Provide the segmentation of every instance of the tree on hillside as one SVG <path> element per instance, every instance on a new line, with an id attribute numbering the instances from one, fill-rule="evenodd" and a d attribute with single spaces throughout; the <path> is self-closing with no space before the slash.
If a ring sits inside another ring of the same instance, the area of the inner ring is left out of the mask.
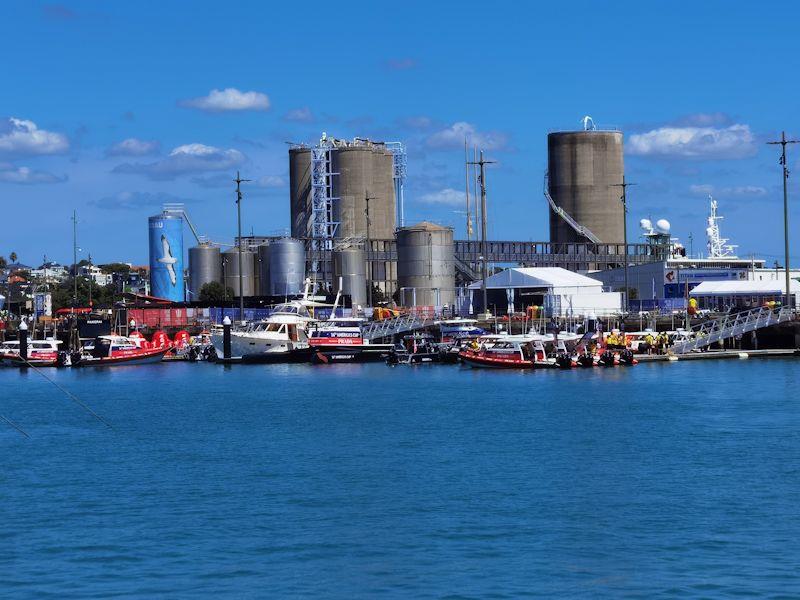
<path id="1" fill-rule="evenodd" d="M 7 266 L 7 262 L 5 257 L 4 256 L 0 256 L 0 268 L 4 268 Z"/>
<path id="2" fill-rule="evenodd" d="M 118 273 L 127 273 L 130 271 L 130 267 L 128 264 L 115 262 L 113 263 L 98 265 L 102 272 L 107 274 Z"/>
<path id="3" fill-rule="evenodd" d="M 12 251 L 9 256 L 9 258 L 12 264 L 17 262 L 18 257 L 16 253 L 17 252 Z"/>

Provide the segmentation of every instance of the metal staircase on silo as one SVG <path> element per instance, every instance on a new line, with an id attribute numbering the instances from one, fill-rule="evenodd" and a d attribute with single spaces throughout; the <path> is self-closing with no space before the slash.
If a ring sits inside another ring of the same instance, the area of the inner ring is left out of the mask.
<path id="1" fill-rule="evenodd" d="M 551 209 L 579 234 L 595 244 L 601 243 L 601 240 L 591 231 L 586 227 L 580 224 L 565 211 L 555 203 L 549 192 L 549 173 L 545 170 L 543 191 Z"/>

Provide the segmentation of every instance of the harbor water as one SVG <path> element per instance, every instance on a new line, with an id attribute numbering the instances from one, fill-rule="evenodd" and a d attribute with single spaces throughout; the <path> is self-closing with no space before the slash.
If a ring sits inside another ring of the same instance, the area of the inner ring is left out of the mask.
<path id="1" fill-rule="evenodd" d="M 12 598 L 403 598 L 632 597 L 651 598 L 789 596 L 800 594 L 800 400 L 797 390 L 797 361 L 790 359 L 643 364 L 630 368 L 522 372 L 476 370 L 455 366 L 388 367 L 384 365 L 282 365 L 225 367 L 209 364 L 164 364 L 136 367 L 48 370 L 44 373 L 114 424 L 107 429 L 34 371 L 0 370 L 0 413 L 22 426 L 30 440 L 4 424 L 0 431 L 0 507 L 0 596 Z"/>

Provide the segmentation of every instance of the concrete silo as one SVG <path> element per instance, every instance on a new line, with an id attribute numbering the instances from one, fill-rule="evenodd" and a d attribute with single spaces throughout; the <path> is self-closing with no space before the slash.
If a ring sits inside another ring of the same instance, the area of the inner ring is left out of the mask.
<path id="1" fill-rule="evenodd" d="M 148 221 L 149 235 L 149 259 L 151 294 L 156 297 L 178 302 L 184 302 L 183 218 L 179 215 L 165 211 L 163 213 L 149 217 Z"/>
<path id="2" fill-rule="evenodd" d="M 372 239 L 389 239 L 393 237 L 396 224 L 396 212 L 394 156 L 386 144 L 357 138 L 349 141 L 325 137 L 315 149 L 328 149 L 329 159 L 320 183 L 328 186 L 327 194 L 331 201 L 332 209 L 329 222 L 338 223 L 335 238 L 367 237 L 367 197 L 369 197 L 370 228 L 369 235 Z M 312 151 L 310 147 L 300 146 L 289 149 L 290 207 L 291 236 L 298 239 L 312 238 L 313 209 L 312 202 Z"/>
<path id="3" fill-rule="evenodd" d="M 270 244 L 263 244 L 257 247 L 257 261 L 258 267 L 257 271 L 258 275 L 259 286 L 257 291 L 258 295 L 266 296 L 270 294 Z"/>
<path id="4" fill-rule="evenodd" d="M 305 273 L 305 250 L 302 242 L 296 239 L 286 238 L 271 242 L 269 249 L 269 275 L 270 283 L 268 296 L 288 296 L 297 295 L 303 292 Z"/>
<path id="5" fill-rule="evenodd" d="M 339 223 L 337 237 L 342 238 L 357 236 L 374 239 L 389 239 L 393 237 L 396 225 L 396 210 L 392 154 L 379 144 L 339 146 L 333 154 L 332 163 L 333 171 L 339 174 L 333 178 L 333 196 L 337 199 L 334 205 L 334 219 Z M 367 225 L 367 203 L 369 207 L 369 232 Z"/>
<path id="6" fill-rule="evenodd" d="M 225 286 L 233 290 L 234 297 L 239 297 L 239 249 L 235 247 L 222 253 L 222 269 L 224 273 Z M 253 297 L 256 293 L 256 278 L 255 273 L 256 253 L 247 250 L 243 250 L 242 255 L 242 296 L 247 297 Z"/>
<path id="7" fill-rule="evenodd" d="M 400 291 L 400 301 L 403 306 L 434 306 L 453 305 L 455 301 L 455 270 L 453 232 L 452 228 L 443 227 L 429 222 L 423 222 L 413 226 L 397 229 L 397 284 Z"/>
<path id="8" fill-rule="evenodd" d="M 349 247 L 333 253 L 334 269 L 334 291 L 350 296 L 352 307 L 367 306 L 366 258 L 363 248 Z M 341 277 L 341 289 L 339 281 Z"/>
<path id="9" fill-rule="evenodd" d="M 555 203 L 579 224 L 587 228 L 603 243 L 621 243 L 623 239 L 623 207 L 620 200 L 621 188 L 615 186 L 621 183 L 624 172 L 623 155 L 623 132 L 591 129 L 587 130 L 552 133 L 548 134 L 548 160 L 549 192 Z M 579 234 L 562 218 L 550 210 L 550 241 L 555 243 L 584 242 L 589 241 Z"/>
<path id="10" fill-rule="evenodd" d="M 291 236 L 298 239 L 310 237 L 309 225 L 311 212 L 311 149 L 303 147 L 289 149 L 290 210 Z"/>
<path id="11" fill-rule="evenodd" d="M 203 285 L 213 282 L 222 283 L 221 260 L 221 255 L 220 248 L 206 243 L 202 243 L 197 246 L 190 248 L 188 252 L 189 264 L 189 282 L 188 299 L 191 301 L 196 301 L 200 299 L 200 293 Z"/>

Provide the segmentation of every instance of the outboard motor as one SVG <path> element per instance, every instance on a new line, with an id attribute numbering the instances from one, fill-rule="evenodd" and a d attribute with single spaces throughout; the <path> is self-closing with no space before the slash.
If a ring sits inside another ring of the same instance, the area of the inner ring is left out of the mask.
<path id="1" fill-rule="evenodd" d="M 57 353 L 56 364 L 57 367 L 63 367 L 71 365 L 71 359 L 70 354 L 65 351 L 60 351 Z"/>
<path id="2" fill-rule="evenodd" d="M 70 358 L 72 367 L 73 366 L 78 366 L 80 365 L 82 360 L 82 356 L 81 352 L 77 351 L 71 353 Z"/>
<path id="3" fill-rule="evenodd" d="M 594 357 L 587 352 L 585 352 L 579 356 L 577 362 L 582 367 L 594 367 Z"/>
<path id="4" fill-rule="evenodd" d="M 615 363 L 615 357 L 613 352 L 606 350 L 601 355 L 598 364 L 605 367 L 613 367 Z"/>
<path id="5" fill-rule="evenodd" d="M 626 349 L 621 352 L 619 357 L 620 363 L 626 365 L 631 366 L 635 364 L 635 361 L 633 353 L 630 349 Z"/>
<path id="6" fill-rule="evenodd" d="M 564 353 L 559 353 L 556 358 L 556 362 L 557 366 L 561 369 L 571 369 L 573 365 L 572 359 L 568 354 Z"/>

